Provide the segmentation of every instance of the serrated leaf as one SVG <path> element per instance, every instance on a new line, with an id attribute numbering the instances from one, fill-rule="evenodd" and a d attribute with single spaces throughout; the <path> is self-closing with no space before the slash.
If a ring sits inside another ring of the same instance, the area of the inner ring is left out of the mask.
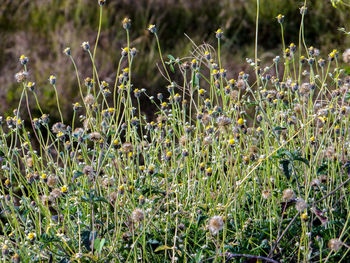
<path id="1" fill-rule="evenodd" d="M 319 175 L 325 173 L 328 169 L 328 165 L 329 164 L 325 163 L 323 164 L 317 169 L 316 174 Z"/>
<path id="2" fill-rule="evenodd" d="M 280 160 L 280 164 L 282 165 L 284 175 L 286 176 L 288 180 L 290 179 L 290 175 L 289 166 L 290 160 L 286 159 L 282 159 L 284 160 Z"/>

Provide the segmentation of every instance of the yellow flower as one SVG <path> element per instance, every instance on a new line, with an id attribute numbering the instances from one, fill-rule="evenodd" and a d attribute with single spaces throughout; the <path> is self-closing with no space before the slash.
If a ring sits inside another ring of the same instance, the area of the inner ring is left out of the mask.
<path id="1" fill-rule="evenodd" d="M 308 218 L 307 212 L 305 212 L 301 214 L 302 221 L 303 220 L 305 221 L 309 219 Z"/>
<path id="2" fill-rule="evenodd" d="M 156 33 L 156 26 L 154 24 L 150 24 L 148 27 L 148 30 L 152 33 Z"/>
<path id="3" fill-rule="evenodd" d="M 234 139 L 230 139 L 229 142 L 230 146 L 234 145 L 235 144 L 235 140 Z"/>
<path id="4" fill-rule="evenodd" d="M 239 125 L 243 125 L 244 124 L 244 120 L 241 118 L 239 118 L 237 122 Z"/>
<path id="5" fill-rule="evenodd" d="M 67 186 L 62 186 L 61 189 L 62 194 L 63 193 L 67 193 L 68 191 L 68 190 Z"/>
<path id="6" fill-rule="evenodd" d="M 208 174 L 211 174 L 213 171 L 211 167 L 208 167 L 206 170 L 207 175 Z"/>
<path id="7" fill-rule="evenodd" d="M 280 14 L 276 17 L 279 23 L 282 23 L 284 19 L 284 15 Z"/>
<path id="8" fill-rule="evenodd" d="M 33 241 L 34 240 L 36 235 L 34 234 L 36 233 L 32 233 L 32 232 L 28 234 L 27 237 L 30 241 Z"/>

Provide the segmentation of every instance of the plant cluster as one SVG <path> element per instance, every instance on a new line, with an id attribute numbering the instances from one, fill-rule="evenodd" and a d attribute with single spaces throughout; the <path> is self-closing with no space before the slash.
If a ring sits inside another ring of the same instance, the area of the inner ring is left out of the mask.
<path id="1" fill-rule="evenodd" d="M 219 28 L 213 35 L 218 40 L 216 49 L 207 44 L 198 45 L 193 42 L 193 51 L 186 58 L 163 57 L 156 25 L 149 25 L 148 30 L 155 37 L 160 60 L 159 71 L 169 84 L 154 98 L 143 87 L 132 86 L 133 66 L 139 52 L 130 45 L 131 19 L 125 18 L 121 23 L 126 36 L 113 84 L 100 79 L 96 60 L 105 0 L 99 0 L 100 21 L 95 45 L 84 42 L 80 45 L 91 62 L 92 76 L 82 78 L 74 58 L 74 52 L 68 47 L 63 51 L 75 72 L 81 100 L 73 104 L 73 117 L 71 121 L 64 120 L 56 87 L 60 76 L 50 75 L 48 81 L 54 91 L 60 122 L 51 123 L 48 115 L 43 112 L 37 94 L 38 89 L 29 72 L 30 59 L 23 54 L 18 61 L 24 68 L 14 76 L 22 90 L 18 106 L 11 115 L 1 120 L 0 132 L 1 154 L 1 238 L 3 262 L 224 262 L 250 260 L 254 262 L 346 262 L 349 258 L 349 198 L 350 164 L 350 79 L 342 67 L 340 57 L 346 63 L 350 63 L 350 49 L 340 54 L 337 49 L 324 56 L 317 48 L 306 45 L 303 22 L 308 10 L 305 4 L 300 8 L 301 22 L 298 44 L 284 42 L 284 15 L 277 15 L 276 22 L 281 26 L 283 54 L 266 63 L 259 59 L 256 44 L 255 58 L 246 61 L 252 70 L 233 76 L 222 66 L 220 50 L 225 33 Z M 146 100 L 159 109 L 152 120 L 143 115 L 140 100 Z M 257 1 L 257 19 L 256 42 L 258 38 L 259 1 Z M 27 109 L 29 120 L 22 118 L 22 107 Z M 40 111 L 42 116 L 33 116 L 33 107 Z M 36 105 L 28 102 L 31 96 Z"/>

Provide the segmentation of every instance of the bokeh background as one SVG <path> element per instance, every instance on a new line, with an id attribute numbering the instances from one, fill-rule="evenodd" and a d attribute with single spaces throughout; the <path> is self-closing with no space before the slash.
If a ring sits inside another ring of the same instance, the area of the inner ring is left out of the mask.
<path id="1" fill-rule="evenodd" d="M 245 58 L 254 56 L 254 47 L 256 4 L 255 0 L 117 0 L 107 0 L 104 10 L 102 30 L 97 56 L 97 66 L 101 80 L 113 82 L 122 47 L 126 46 L 126 36 L 121 24 L 123 18 L 128 17 L 132 20 L 131 35 L 131 46 L 137 48 L 138 52 L 134 66 L 133 81 L 135 87 L 146 89 L 149 94 L 155 94 L 164 88 L 166 83 L 159 73 L 156 64 L 160 62 L 155 43 L 155 39 L 146 29 L 149 23 L 157 25 L 164 56 L 171 54 L 175 57 L 188 56 L 193 46 L 185 34 L 198 44 L 208 43 L 216 47 L 215 30 L 220 27 L 224 30 L 222 57 L 224 67 L 230 72 L 229 77 L 236 77 L 237 73 L 247 68 Z M 36 88 L 44 112 L 48 112 L 53 119 L 58 118 L 53 88 L 48 85 L 47 79 L 51 73 L 57 75 L 57 86 L 64 114 L 67 119 L 72 115 L 72 103 L 79 100 L 78 88 L 73 68 L 69 60 L 62 52 L 65 47 L 71 47 L 73 55 L 77 62 L 81 78 L 92 77 L 92 67 L 88 56 L 79 45 L 84 41 L 89 41 L 92 47 L 95 41 L 98 25 L 99 9 L 96 0 L 0 0 L 0 109 L 1 115 L 9 114 L 17 106 L 22 87 L 16 82 L 13 75 L 21 69 L 17 59 L 23 54 L 29 57 L 30 80 L 37 82 Z M 350 28 L 350 8 L 343 6 L 334 8 L 329 0 L 307 1 L 308 10 L 305 18 L 306 44 L 319 48 L 325 56 L 335 47 L 341 52 L 350 47 L 350 37 L 339 31 L 338 27 Z M 285 35 L 286 43 L 297 42 L 301 16 L 299 10 L 304 1 L 288 0 L 261 0 L 259 32 L 259 57 L 266 61 L 282 53 L 280 27 L 275 18 L 280 13 L 285 15 Z M 39 114 L 33 105 L 33 115 Z"/>

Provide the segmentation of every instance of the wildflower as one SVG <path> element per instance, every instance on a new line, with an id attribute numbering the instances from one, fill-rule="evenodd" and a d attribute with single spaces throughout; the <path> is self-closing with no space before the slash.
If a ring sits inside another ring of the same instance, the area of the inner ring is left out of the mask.
<path id="1" fill-rule="evenodd" d="M 318 64 L 320 67 L 324 67 L 325 65 L 325 60 L 321 58 L 318 60 Z"/>
<path id="2" fill-rule="evenodd" d="M 244 120 L 241 118 L 240 117 L 237 121 L 237 123 L 239 126 L 243 126 L 244 124 Z"/>
<path id="3" fill-rule="evenodd" d="M 289 188 L 284 190 L 282 196 L 283 194 L 283 199 L 288 202 L 293 200 L 295 197 L 294 191 L 291 189 Z"/>
<path id="4" fill-rule="evenodd" d="M 31 242 L 34 241 L 34 240 L 36 236 L 36 234 L 31 232 L 27 235 L 27 239 L 31 241 Z"/>
<path id="5" fill-rule="evenodd" d="M 102 137 L 100 133 L 98 132 L 93 132 L 89 134 L 89 139 L 94 142 L 95 142 L 99 141 Z"/>
<path id="6" fill-rule="evenodd" d="M 296 203 L 295 207 L 298 212 L 302 212 L 306 210 L 307 208 L 307 204 L 304 200 L 300 199 L 296 202 Z"/>
<path id="7" fill-rule="evenodd" d="M 57 183 L 57 178 L 54 176 L 49 176 L 47 179 L 47 185 L 50 187 L 54 187 Z M 42 178 L 45 179 L 46 179 L 46 174 L 42 174 Z"/>
<path id="8" fill-rule="evenodd" d="M 343 54 L 342 56 L 343 60 L 345 63 L 349 63 L 350 65 L 350 48 L 348 49 L 346 49 Z"/>
<path id="9" fill-rule="evenodd" d="M 83 42 L 81 45 L 82 48 L 86 51 L 88 51 L 90 49 L 89 42 Z"/>
<path id="10" fill-rule="evenodd" d="M 64 185 L 65 186 L 62 186 L 60 190 L 62 191 L 60 192 L 64 194 L 68 192 L 68 187 Z"/>
<path id="11" fill-rule="evenodd" d="M 157 31 L 156 26 L 154 24 L 150 24 L 148 27 L 148 29 L 151 33 L 155 34 Z"/>
<path id="12" fill-rule="evenodd" d="M 4 184 L 6 187 L 10 187 L 11 185 L 11 181 L 8 179 L 6 179 L 4 183 Z"/>
<path id="13" fill-rule="evenodd" d="M 280 24 L 283 23 L 284 19 L 284 15 L 280 14 L 276 17 L 276 18 L 279 24 L 280 22 Z"/>
<path id="14" fill-rule="evenodd" d="M 92 79 L 90 77 L 86 77 L 88 78 L 85 78 L 84 82 L 86 87 L 91 88 L 92 87 L 94 83 Z"/>
<path id="15" fill-rule="evenodd" d="M 231 119 L 230 118 L 225 116 L 222 116 L 218 118 L 218 126 L 222 128 L 226 127 L 232 123 Z"/>
<path id="16" fill-rule="evenodd" d="M 131 24 L 131 20 L 128 18 L 124 18 L 122 22 L 123 27 L 126 31 L 127 30 L 130 28 Z"/>
<path id="17" fill-rule="evenodd" d="M 95 99 L 93 95 L 92 94 L 88 94 L 84 99 L 85 104 L 89 105 L 90 106 L 94 104 L 95 103 Z"/>
<path id="18" fill-rule="evenodd" d="M 305 212 L 301 214 L 301 218 L 303 221 L 307 221 L 308 220 L 308 216 L 307 212 Z"/>
<path id="19" fill-rule="evenodd" d="M 73 104 L 73 110 L 75 111 L 82 107 L 79 102 L 77 102 Z"/>
<path id="20" fill-rule="evenodd" d="M 299 89 L 299 85 L 296 83 L 292 83 L 291 86 L 292 91 L 294 92 L 298 90 Z"/>
<path id="21" fill-rule="evenodd" d="M 21 82 L 22 82 L 26 81 L 29 75 L 28 72 L 24 71 L 21 71 L 17 73 L 16 72 L 15 77 L 16 81 L 20 83 Z"/>
<path id="22" fill-rule="evenodd" d="M 148 172 L 149 174 L 153 174 L 154 172 L 155 166 L 151 164 L 148 168 Z"/>
<path id="23" fill-rule="evenodd" d="M 213 171 L 211 167 L 208 167 L 206 170 L 206 174 L 209 176 L 211 176 Z"/>
<path id="24" fill-rule="evenodd" d="M 334 59 L 338 57 L 338 52 L 335 48 L 329 55 L 328 57 L 329 61 L 333 61 Z"/>
<path id="25" fill-rule="evenodd" d="M 213 216 L 209 221 L 208 228 L 212 235 L 216 235 L 222 230 L 224 225 L 224 221 L 222 216 Z"/>
<path id="26" fill-rule="evenodd" d="M 26 65 L 27 64 L 29 60 L 28 57 L 24 56 L 26 55 L 21 55 L 19 60 L 22 65 Z"/>
<path id="27" fill-rule="evenodd" d="M 98 0 L 98 4 L 101 6 L 103 6 L 106 2 L 106 0 Z"/>
<path id="28" fill-rule="evenodd" d="M 161 105 L 161 109 L 163 110 L 166 109 L 167 105 L 166 101 L 165 103 L 164 101 Z"/>
<path id="29" fill-rule="evenodd" d="M 181 95 L 177 93 L 174 95 L 174 100 L 177 104 L 178 103 L 181 101 Z"/>
<path id="30" fill-rule="evenodd" d="M 231 87 L 229 88 L 233 88 L 236 82 L 234 79 L 230 79 L 228 82 L 228 85 Z"/>
<path id="31" fill-rule="evenodd" d="M 136 53 L 137 55 L 138 50 L 136 48 L 132 48 L 130 52 L 130 55 L 133 57 L 135 57 Z"/>
<path id="32" fill-rule="evenodd" d="M 191 62 L 191 66 L 194 70 L 195 69 L 198 67 L 198 63 L 196 59 L 193 59 Z"/>
<path id="33" fill-rule="evenodd" d="M 301 15 L 305 15 L 307 12 L 307 7 L 306 6 L 302 6 L 300 9 L 300 13 Z"/>
<path id="34" fill-rule="evenodd" d="M 5 256 L 9 254 L 9 248 L 5 243 L 2 247 L 2 255 Z"/>
<path id="35" fill-rule="evenodd" d="M 172 152 L 170 151 L 169 150 L 166 154 L 165 158 L 167 158 L 165 159 L 169 161 L 170 160 L 172 156 Z"/>
<path id="36" fill-rule="evenodd" d="M 70 56 L 71 56 L 71 51 L 70 47 L 66 47 L 63 52 L 65 55 Z"/>
<path id="37" fill-rule="evenodd" d="M 216 34 L 216 38 L 221 39 L 223 35 L 223 30 L 219 28 L 215 33 Z"/>
<path id="38" fill-rule="evenodd" d="M 48 124 L 49 120 L 49 115 L 47 114 L 43 114 L 40 118 L 41 123 L 44 125 Z"/>
<path id="39" fill-rule="evenodd" d="M 142 195 L 140 195 L 138 199 L 139 200 L 139 204 L 142 205 L 145 203 L 145 197 Z"/>
<path id="40" fill-rule="evenodd" d="M 52 85 L 55 85 L 56 83 L 56 77 L 54 75 L 50 75 L 49 79 L 49 83 Z"/>
<path id="41" fill-rule="evenodd" d="M 291 52 L 289 48 L 286 48 L 284 52 L 285 57 L 288 58 L 291 56 Z"/>
<path id="42" fill-rule="evenodd" d="M 211 101 L 208 99 L 207 98 L 204 102 L 204 103 L 206 107 L 210 108 L 211 105 Z"/>
<path id="43" fill-rule="evenodd" d="M 207 60 L 210 60 L 211 58 L 211 56 L 209 52 L 207 51 L 205 51 L 204 55 Z"/>
<path id="44" fill-rule="evenodd" d="M 222 78 L 225 78 L 227 74 L 227 70 L 223 69 L 220 69 L 220 74 Z"/>
<path id="45" fill-rule="evenodd" d="M 236 85 L 238 89 L 243 90 L 246 88 L 246 84 L 244 80 L 242 79 L 240 79 L 237 83 Z"/>
<path id="46" fill-rule="evenodd" d="M 122 49 L 121 55 L 124 57 L 126 57 L 127 56 L 129 52 L 129 48 L 127 47 L 123 48 Z"/>
<path id="47" fill-rule="evenodd" d="M 144 213 L 141 209 L 137 208 L 132 212 L 132 220 L 136 223 L 142 222 L 144 219 Z"/>
<path id="48" fill-rule="evenodd" d="M 27 83 L 27 87 L 30 91 L 34 91 L 35 83 L 36 82 L 29 82 Z"/>
<path id="49" fill-rule="evenodd" d="M 263 190 L 262 193 L 263 200 L 264 198 L 265 200 L 270 198 L 271 196 L 271 192 L 268 190 Z"/>
<path id="50" fill-rule="evenodd" d="M 137 117 L 133 117 L 135 118 L 132 118 L 131 123 L 132 126 L 138 126 L 139 124 L 139 119 Z"/>
<path id="51" fill-rule="evenodd" d="M 57 135 L 57 138 L 63 140 L 65 136 L 63 132 L 60 131 Z"/>
<path id="52" fill-rule="evenodd" d="M 134 92 L 134 96 L 137 98 L 139 98 L 141 94 L 141 91 L 139 89 L 135 89 Z"/>
<path id="53" fill-rule="evenodd" d="M 12 257 L 12 262 L 15 263 L 19 263 L 20 261 L 20 257 L 16 252 Z"/>
<path id="54" fill-rule="evenodd" d="M 328 245 L 328 247 L 332 250 L 336 251 L 340 250 L 341 246 L 342 248 L 343 243 L 338 239 L 334 238 L 334 239 L 329 240 Z"/>
<path id="55" fill-rule="evenodd" d="M 296 51 L 296 45 L 293 43 L 292 42 L 289 46 L 289 48 L 292 54 L 293 53 Z"/>

